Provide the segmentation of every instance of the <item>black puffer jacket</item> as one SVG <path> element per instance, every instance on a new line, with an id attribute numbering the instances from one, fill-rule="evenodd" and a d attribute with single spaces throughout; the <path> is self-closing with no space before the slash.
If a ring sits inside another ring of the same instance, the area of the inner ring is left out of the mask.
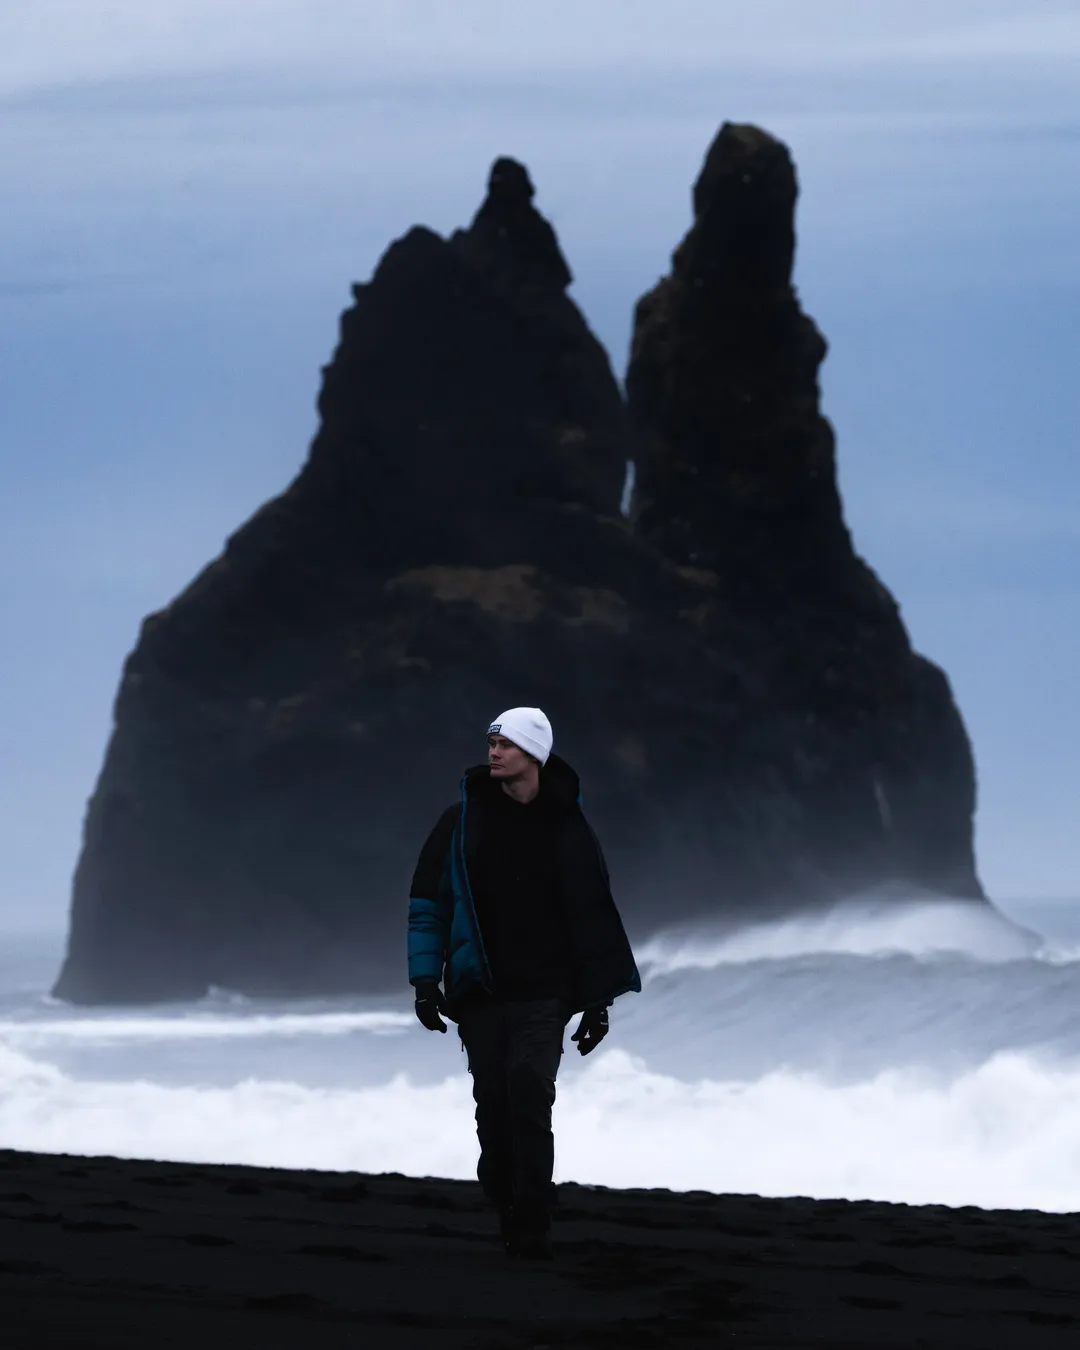
<path id="1" fill-rule="evenodd" d="M 492 977 L 473 898 L 469 866 L 475 864 L 485 825 L 485 802 L 494 788 L 487 765 L 467 770 L 462 780 L 461 802 L 445 810 L 424 845 L 414 874 L 409 909 L 409 981 L 414 985 L 442 980 L 452 1010 L 472 988 L 492 989 Z M 578 776 L 562 758 L 552 754 L 541 771 L 541 793 L 551 817 L 558 879 L 572 972 L 573 1011 L 608 1005 L 622 993 L 641 990 L 641 980 L 614 900 L 603 852 L 581 809 Z"/>

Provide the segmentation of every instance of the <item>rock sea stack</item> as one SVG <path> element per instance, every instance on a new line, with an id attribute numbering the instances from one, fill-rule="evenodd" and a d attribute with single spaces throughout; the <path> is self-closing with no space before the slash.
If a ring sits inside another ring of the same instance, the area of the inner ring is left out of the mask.
<path id="1" fill-rule="evenodd" d="M 796 175 L 786 147 L 755 127 L 724 125 L 693 190 L 694 221 L 665 278 L 639 302 L 624 400 L 605 353 L 567 292 L 572 275 L 523 165 L 499 158 L 473 224 L 447 239 L 418 226 L 390 246 L 368 283 L 356 286 L 319 397 L 320 427 L 297 479 L 242 526 L 182 594 L 146 621 L 119 683 L 113 735 L 88 812 L 74 887 L 69 951 L 55 992 L 78 1003 L 196 998 L 214 985 L 258 996 L 385 991 L 403 986 L 405 898 L 416 851 L 439 810 L 454 798 L 461 768 L 482 758 L 485 726 L 506 705 L 538 704 L 552 716 L 558 749 L 577 766 L 631 935 L 702 917 L 739 921 L 830 904 L 859 890 L 890 885 L 981 899 L 972 853 L 974 773 L 970 746 L 943 672 L 912 650 L 894 599 L 854 550 L 842 516 L 831 427 L 819 412 L 817 373 L 826 345 L 792 291 Z M 627 460 L 635 461 L 637 489 L 628 517 L 619 511 Z"/>

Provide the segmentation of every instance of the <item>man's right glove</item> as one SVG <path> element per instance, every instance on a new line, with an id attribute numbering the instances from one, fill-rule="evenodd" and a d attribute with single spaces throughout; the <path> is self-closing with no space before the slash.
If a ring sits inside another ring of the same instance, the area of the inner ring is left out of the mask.
<path id="1" fill-rule="evenodd" d="M 609 1029 L 609 1019 L 608 1010 L 605 1006 L 592 1008 L 584 1011 L 577 1028 L 571 1037 L 572 1041 L 576 1042 L 579 1053 L 584 1056 L 588 1054 L 607 1036 Z"/>
<path id="2" fill-rule="evenodd" d="M 416 986 L 415 1010 L 417 1018 L 426 1029 L 445 1033 L 448 1027 L 440 1015 L 447 1013 L 447 1006 L 441 990 L 437 984 L 421 984 Z"/>

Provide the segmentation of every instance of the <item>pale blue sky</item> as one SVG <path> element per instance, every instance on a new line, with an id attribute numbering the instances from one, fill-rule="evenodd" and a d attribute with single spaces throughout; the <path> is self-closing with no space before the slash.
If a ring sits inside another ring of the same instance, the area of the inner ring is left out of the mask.
<path id="1" fill-rule="evenodd" d="M 527 161 L 577 277 L 574 293 L 622 372 L 634 299 L 659 276 L 688 221 L 689 186 L 721 120 L 756 120 L 790 143 L 802 178 L 797 276 L 804 302 L 830 340 L 823 405 L 837 427 L 841 484 L 857 545 L 899 599 L 916 644 L 948 669 L 974 739 L 980 773 L 979 854 L 987 886 L 1000 897 L 1080 897 L 1080 709 L 1080 461 L 1080 4 L 1040 0 L 667 0 L 664 6 L 632 0 L 386 0 L 154 0 L 36 0 L 32 6 L 0 2 L 0 704 L 0 921 L 62 923 L 83 809 L 102 757 L 117 676 L 144 614 L 166 602 L 220 547 L 225 535 L 298 469 L 313 431 L 318 369 L 331 352 L 350 281 L 367 277 L 386 243 L 419 220 L 445 231 L 467 220 L 479 202 L 490 160 L 506 152 Z"/>

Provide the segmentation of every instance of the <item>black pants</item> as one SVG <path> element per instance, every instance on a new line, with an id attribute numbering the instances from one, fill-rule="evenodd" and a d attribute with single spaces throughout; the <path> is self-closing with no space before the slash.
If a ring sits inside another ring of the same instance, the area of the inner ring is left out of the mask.
<path id="1" fill-rule="evenodd" d="M 466 1049 L 476 1105 L 475 1117 L 481 1153 L 476 1175 L 486 1196 L 504 1212 L 512 1208 L 517 1222 L 543 1231 L 548 1226 L 554 1158 L 551 1116 L 565 1027 L 569 1017 L 568 1006 L 561 998 L 530 1001 L 497 1001 L 464 1008 L 459 1017 L 459 1033 Z"/>

